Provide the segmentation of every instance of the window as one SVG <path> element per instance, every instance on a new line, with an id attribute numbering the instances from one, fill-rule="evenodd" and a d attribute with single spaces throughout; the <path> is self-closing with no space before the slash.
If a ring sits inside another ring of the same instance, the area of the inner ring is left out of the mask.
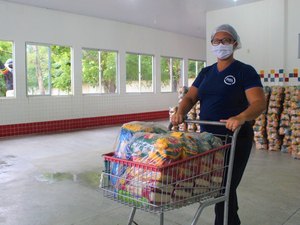
<path id="1" fill-rule="evenodd" d="M 126 91 L 127 93 L 131 93 L 140 92 L 138 93 L 147 92 L 153 92 L 153 56 L 149 55 L 135 54 L 127 53 L 126 56 Z"/>
<path id="2" fill-rule="evenodd" d="M 9 41 L 1 41 L 0 39 L 0 97 L 13 97 L 14 95 L 14 76 L 13 78 L 14 73 L 13 69 L 14 65 L 13 60 L 13 42 Z"/>
<path id="3" fill-rule="evenodd" d="M 177 92 L 177 88 L 179 87 L 182 77 L 182 70 L 183 60 L 178 58 L 162 57 L 161 58 L 161 92 Z"/>
<path id="4" fill-rule="evenodd" d="M 206 65 L 205 61 L 193 60 L 189 60 L 188 63 L 188 87 L 190 87 L 201 70 L 201 69 L 205 67 Z"/>
<path id="5" fill-rule="evenodd" d="M 91 49 L 83 49 L 82 70 L 82 92 L 85 94 L 92 94 L 99 93 L 103 94 L 108 93 L 117 93 L 117 52 L 111 51 L 106 51 Z"/>
<path id="6" fill-rule="evenodd" d="M 27 94 L 31 96 L 36 95 L 42 96 L 45 95 L 67 95 L 71 94 L 71 48 L 69 47 L 52 45 L 36 44 L 26 44 L 26 59 L 27 81 Z"/>

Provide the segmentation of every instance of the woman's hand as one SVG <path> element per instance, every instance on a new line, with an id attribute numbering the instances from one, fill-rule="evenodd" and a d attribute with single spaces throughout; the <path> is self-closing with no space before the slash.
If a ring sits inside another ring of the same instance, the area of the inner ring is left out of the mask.
<path id="1" fill-rule="evenodd" d="M 176 126 L 183 123 L 184 121 L 185 116 L 192 108 L 196 103 L 198 100 L 198 88 L 191 86 L 188 91 L 179 104 L 178 109 L 177 107 L 176 113 L 171 116 L 171 123 L 175 126 Z"/>
<path id="2" fill-rule="evenodd" d="M 242 125 L 246 122 L 245 119 L 242 118 L 237 116 L 233 116 L 235 117 L 230 117 L 229 119 L 225 120 L 223 119 L 219 121 L 222 122 L 226 123 L 226 128 L 232 131 L 235 131 L 238 127 Z"/>
<path id="3" fill-rule="evenodd" d="M 184 117 L 183 115 L 179 113 L 176 113 L 172 115 L 171 119 L 171 123 L 175 126 L 179 125 L 179 124 L 183 123 Z"/>

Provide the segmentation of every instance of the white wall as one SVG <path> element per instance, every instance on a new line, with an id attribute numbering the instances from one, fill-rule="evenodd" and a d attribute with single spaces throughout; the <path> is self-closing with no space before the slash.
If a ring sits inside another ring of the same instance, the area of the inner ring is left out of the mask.
<path id="1" fill-rule="evenodd" d="M 187 59 L 193 59 L 206 60 L 206 45 L 204 40 L 134 25 L 99 19 L 32 7 L 0 1 L 0 21 L 9 23 L 0 30 L 0 40 L 6 40 L 13 41 L 15 45 L 15 82 L 16 98 L 0 98 L 0 125 L 67 119 L 100 116 L 167 110 L 169 106 L 177 105 L 177 93 L 160 93 L 160 56 L 183 57 L 185 64 L 184 70 L 187 75 Z M 70 96 L 52 97 L 43 96 L 35 97 L 26 97 L 25 51 L 25 42 L 35 42 L 71 46 L 73 50 L 73 91 L 74 95 Z M 120 95 L 90 96 L 81 94 L 81 47 L 118 50 L 120 59 L 120 79 L 122 86 L 120 86 Z M 126 51 L 141 53 L 153 54 L 155 58 L 156 70 L 156 85 L 154 94 L 125 94 L 125 64 L 124 60 Z"/>
<path id="2" fill-rule="evenodd" d="M 300 67 L 300 60 L 298 57 L 298 51 L 300 47 L 298 41 L 298 36 L 300 33 L 300 12 L 299 14 L 300 6 L 300 1 L 298 0 L 288 0 L 287 3 L 287 15 L 286 17 L 287 21 L 286 25 L 287 29 L 286 30 L 287 37 L 286 38 L 286 44 L 287 48 L 286 53 L 286 67 L 291 69 Z"/>
<path id="3" fill-rule="evenodd" d="M 235 27 L 241 39 L 242 44 L 242 48 L 235 52 L 235 58 L 246 63 L 250 64 L 255 67 L 258 71 L 262 69 L 269 70 L 273 68 L 276 69 L 285 69 L 285 36 L 286 32 L 285 23 L 285 0 L 265 0 L 261 1 L 221 10 L 212 11 L 207 13 L 207 61 L 208 65 L 214 63 L 216 59 L 212 54 L 210 50 L 210 35 L 214 28 L 223 23 L 228 23 Z"/>
<path id="4" fill-rule="evenodd" d="M 293 73 L 294 69 L 298 69 L 298 74 L 300 67 L 300 60 L 298 57 L 298 36 L 300 33 L 300 13 L 299 15 L 300 4 L 300 0 L 262 0 L 262 1 L 221 10 L 213 11 L 207 13 L 207 61 L 208 65 L 214 63 L 215 59 L 210 50 L 210 35 L 213 29 L 222 23 L 228 23 L 234 26 L 241 38 L 242 48 L 235 52 L 235 58 L 244 62 L 252 65 L 257 71 L 264 70 L 266 76 L 273 69 L 278 73 L 279 69 L 283 69 L 286 76 L 288 77 L 289 73 Z M 289 78 L 289 82 L 280 82 L 276 79 L 275 82 L 266 82 L 265 85 L 299 85 L 298 78 Z"/>

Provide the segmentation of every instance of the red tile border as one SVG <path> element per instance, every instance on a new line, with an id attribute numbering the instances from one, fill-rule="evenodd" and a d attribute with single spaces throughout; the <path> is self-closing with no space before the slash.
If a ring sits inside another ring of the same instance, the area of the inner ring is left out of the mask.
<path id="1" fill-rule="evenodd" d="M 111 125 L 121 124 L 132 121 L 145 121 L 161 119 L 168 119 L 169 115 L 169 111 L 157 111 L 155 112 L 150 112 L 130 114 L 119 115 L 105 116 L 99 117 L 83 118 L 63 120 L 49 121 L 29 123 L 17 124 L 4 125 L 0 125 L 0 138 L 14 136 L 35 134 L 48 133 L 77 130 L 104 126 Z"/>

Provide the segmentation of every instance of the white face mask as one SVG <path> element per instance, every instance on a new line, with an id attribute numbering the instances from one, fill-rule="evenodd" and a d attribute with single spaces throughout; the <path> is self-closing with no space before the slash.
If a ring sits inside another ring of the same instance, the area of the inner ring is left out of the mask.
<path id="1" fill-rule="evenodd" d="M 212 49 L 211 49 L 215 56 L 219 59 L 225 59 L 229 57 L 233 52 L 233 44 L 225 45 L 224 46 L 221 42 L 220 44 L 216 46 L 212 46 Z"/>

